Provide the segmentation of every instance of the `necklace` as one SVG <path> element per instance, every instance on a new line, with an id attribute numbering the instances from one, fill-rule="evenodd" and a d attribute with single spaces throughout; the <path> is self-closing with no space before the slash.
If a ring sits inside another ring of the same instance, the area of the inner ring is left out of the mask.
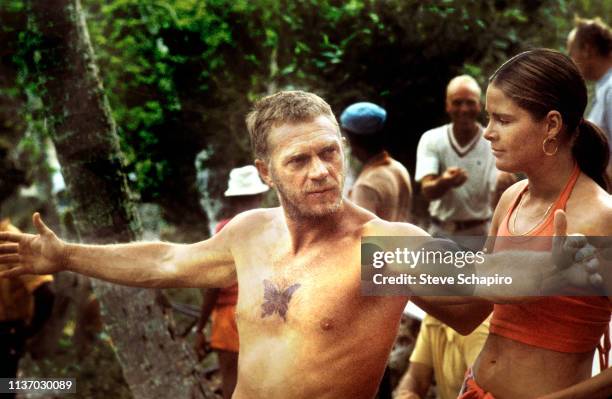
<path id="1" fill-rule="evenodd" d="M 524 236 L 528 235 L 533 231 L 545 220 L 552 208 L 556 201 L 553 201 L 548 207 L 540 220 L 532 227 L 527 231 L 523 233 L 519 234 L 515 233 L 517 232 L 516 222 L 518 218 L 519 211 L 522 207 L 522 206 L 527 193 L 522 195 L 518 205 L 515 212 L 512 227 L 512 234 L 515 235 Z"/>

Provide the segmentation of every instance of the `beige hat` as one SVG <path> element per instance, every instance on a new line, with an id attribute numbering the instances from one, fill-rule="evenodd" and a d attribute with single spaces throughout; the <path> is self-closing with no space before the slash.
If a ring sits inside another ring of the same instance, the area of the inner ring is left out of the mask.
<path id="1" fill-rule="evenodd" d="M 258 174 L 256 167 L 252 165 L 248 165 L 246 166 L 232 169 L 229 176 L 228 188 L 224 194 L 226 197 L 233 196 L 243 196 L 260 194 L 269 190 L 269 187 L 262 182 Z"/>

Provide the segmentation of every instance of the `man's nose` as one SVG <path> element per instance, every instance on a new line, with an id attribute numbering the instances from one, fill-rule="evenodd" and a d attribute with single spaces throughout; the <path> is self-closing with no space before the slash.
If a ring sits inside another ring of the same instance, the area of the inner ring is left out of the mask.
<path id="1" fill-rule="evenodd" d="M 315 157 L 311 163 L 309 171 L 309 178 L 315 180 L 319 180 L 323 179 L 327 177 L 329 173 L 326 163 L 317 157 Z"/>
<path id="2" fill-rule="evenodd" d="M 469 104 L 465 102 L 462 102 L 460 106 L 460 111 L 464 113 L 470 112 L 471 110 L 471 108 Z"/>

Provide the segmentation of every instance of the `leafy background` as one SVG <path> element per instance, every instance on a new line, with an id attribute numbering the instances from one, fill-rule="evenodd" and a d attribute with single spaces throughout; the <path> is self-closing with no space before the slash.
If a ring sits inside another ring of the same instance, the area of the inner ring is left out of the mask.
<path id="1" fill-rule="evenodd" d="M 612 15 L 612 1 L 516 0 L 447 0 L 423 1 L 236 0 L 83 0 L 86 17 L 98 64 L 118 128 L 132 186 L 143 202 L 153 202 L 162 206 L 164 219 L 171 224 L 194 226 L 194 220 L 205 219 L 197 198 L 194 158 L 202 149 L 208 152 L 203 167 L 222 172 L 251 161 L 250 149 L 243 119 L 254 99 L 279 89 L 294 88 L 314 91 L 328 100 L 337 114 L 354 101 L 367 100 L 379 103 L 389 111 L 387 137 L 392 154 L 413 169 L 416 144 L 422 132 L 446 121 L 443 104 L 445 84 L 457 73 L 471 73 L 484 87 L 491 72 L 508 57 L 527 48 L 545 46 L 563 50 L 575 13 L 587 17 Z M 39 88 L 43 77 L 36 73 L 41 42 L 28 18 L 28 4 L 22 0 L 5 0 L 0 6 L 2 57 L 0 137 L 13 144 L 20 142 L 21 157 L 33 166 L 39 166 L 46 126 L 40 115 Z M 212 182 L 211 192 L 217 196 L 223 189 L 224 182 Z"/>
<path id="2" fill-rule="evenodd" d="M 449 78 L 461 73 L 470 73 L 486 88 L 487 77 L 508 57 L 531 47 L 552 47 L 562 51 L 575 14 L 586 17 L 612 16 L 612 1 L 518 0 L 350 0 L 346 1 L 312 0 L 82 0 L 96 59 L 120 137 L 132 190 L 141 202 L 158 206 L 152 213 L 153 230 L 163 224 L 166 238 L 189 242 L 208 236 L 208 217 L 199 201 L 203 191 L 218 202 L 222 198 L 228 170 L 251 162 L 250 147 L 243 118 L 255 99 L 281 89 L 303 89 L 318 93 L 328 101 L 338 116 L 349 103 L 366 100 L 378 103 L 388 110 L 386 137 L 392 155 L 414 170 L 416 144 L 423 131 L 448 121 L 444 111 L 444 91 Z M 29 228 L 28 214 L 32 208 L 47 210 L 47 218 L 70 206 L 69 198 L 54 195 L 51 179 L 57 167 L 49 150 L 49 127 L 41 97 L 45 75 L 39 72 L 42 51 L 47 45 L 31 21 L 27 0 L 2 0 L 0 8 L 0 154 L 22 170 L 23 174 L 2 163 L 1 190 L 20 182 L 27 185 L 35 182 L 36 192 L 2 208 L 21 228 Z M 63 351 L 52 361 L 25 361 L 25 370 L 46 372 L 54 376 L 79 374 L 87 397 L 129 397 L 111 353 L 112 344 L 102 332 L 90 358 L 96 361 L 78 361 L 70 342 L 73 326 L 69 323 L 59 344 Z M 210 179 L 204 188 L 193 161 L 200 151 L 200 167 Z M 197 294 L 173 294 L 184 302 L 197 302 Z M 104 367 L 106 380 L 97 374 Z"/>

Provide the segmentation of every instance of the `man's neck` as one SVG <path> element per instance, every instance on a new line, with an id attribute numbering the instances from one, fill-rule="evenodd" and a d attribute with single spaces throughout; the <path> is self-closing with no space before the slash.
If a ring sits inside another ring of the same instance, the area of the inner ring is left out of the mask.
<path id="1" fill-rule="evenodd" d="M 606 58 L 602 58 L 599 62 L 594 63 L 593 68 L 593 76 L 595 77 L 594 81 L 599 81 L 612 67 L 612 56 Z"/>
<path id="2" fill-rule="evenodd" d="M 476 122 L 472 126 L 465 128 L 460 126 L 453 123 L 452 126 L 452 133 L 455 139 L 459 145 L 463 147 L 470 143 L 476 136 L 480 131 L 479 126 Z"/>
<path id="3" fill-rule="evenodd" d="M 345 201 L 343 200 L 339 209 L 329 215 L 318 217 L 303 217 L 289 214 L 283 207 L 283 210 L 288 230 L 293 254 L 297 254 L 305 249 L 318 242 L 328 241 L 332 235 L 336 235 L 342 225 L 342 221 L 347 211 Z"/>
<path id="4" fill-rule="evenodd" d="M 381 163 L 386 163 L 388 158 L 388 153 L 384 150 L 380 150 L 382 151 L 372 154 L 371 154 L 364 160 L 362 162 L 364 166 Z"/>
<path id="5" fill-rule="evenodd" d="M 366 164 L 371 158 L 375 157 L 378 153 L 372 153 L 367 149 L 360 147 L 356 146 L 352 148 L 352 153 L 362 164 Z"/>

